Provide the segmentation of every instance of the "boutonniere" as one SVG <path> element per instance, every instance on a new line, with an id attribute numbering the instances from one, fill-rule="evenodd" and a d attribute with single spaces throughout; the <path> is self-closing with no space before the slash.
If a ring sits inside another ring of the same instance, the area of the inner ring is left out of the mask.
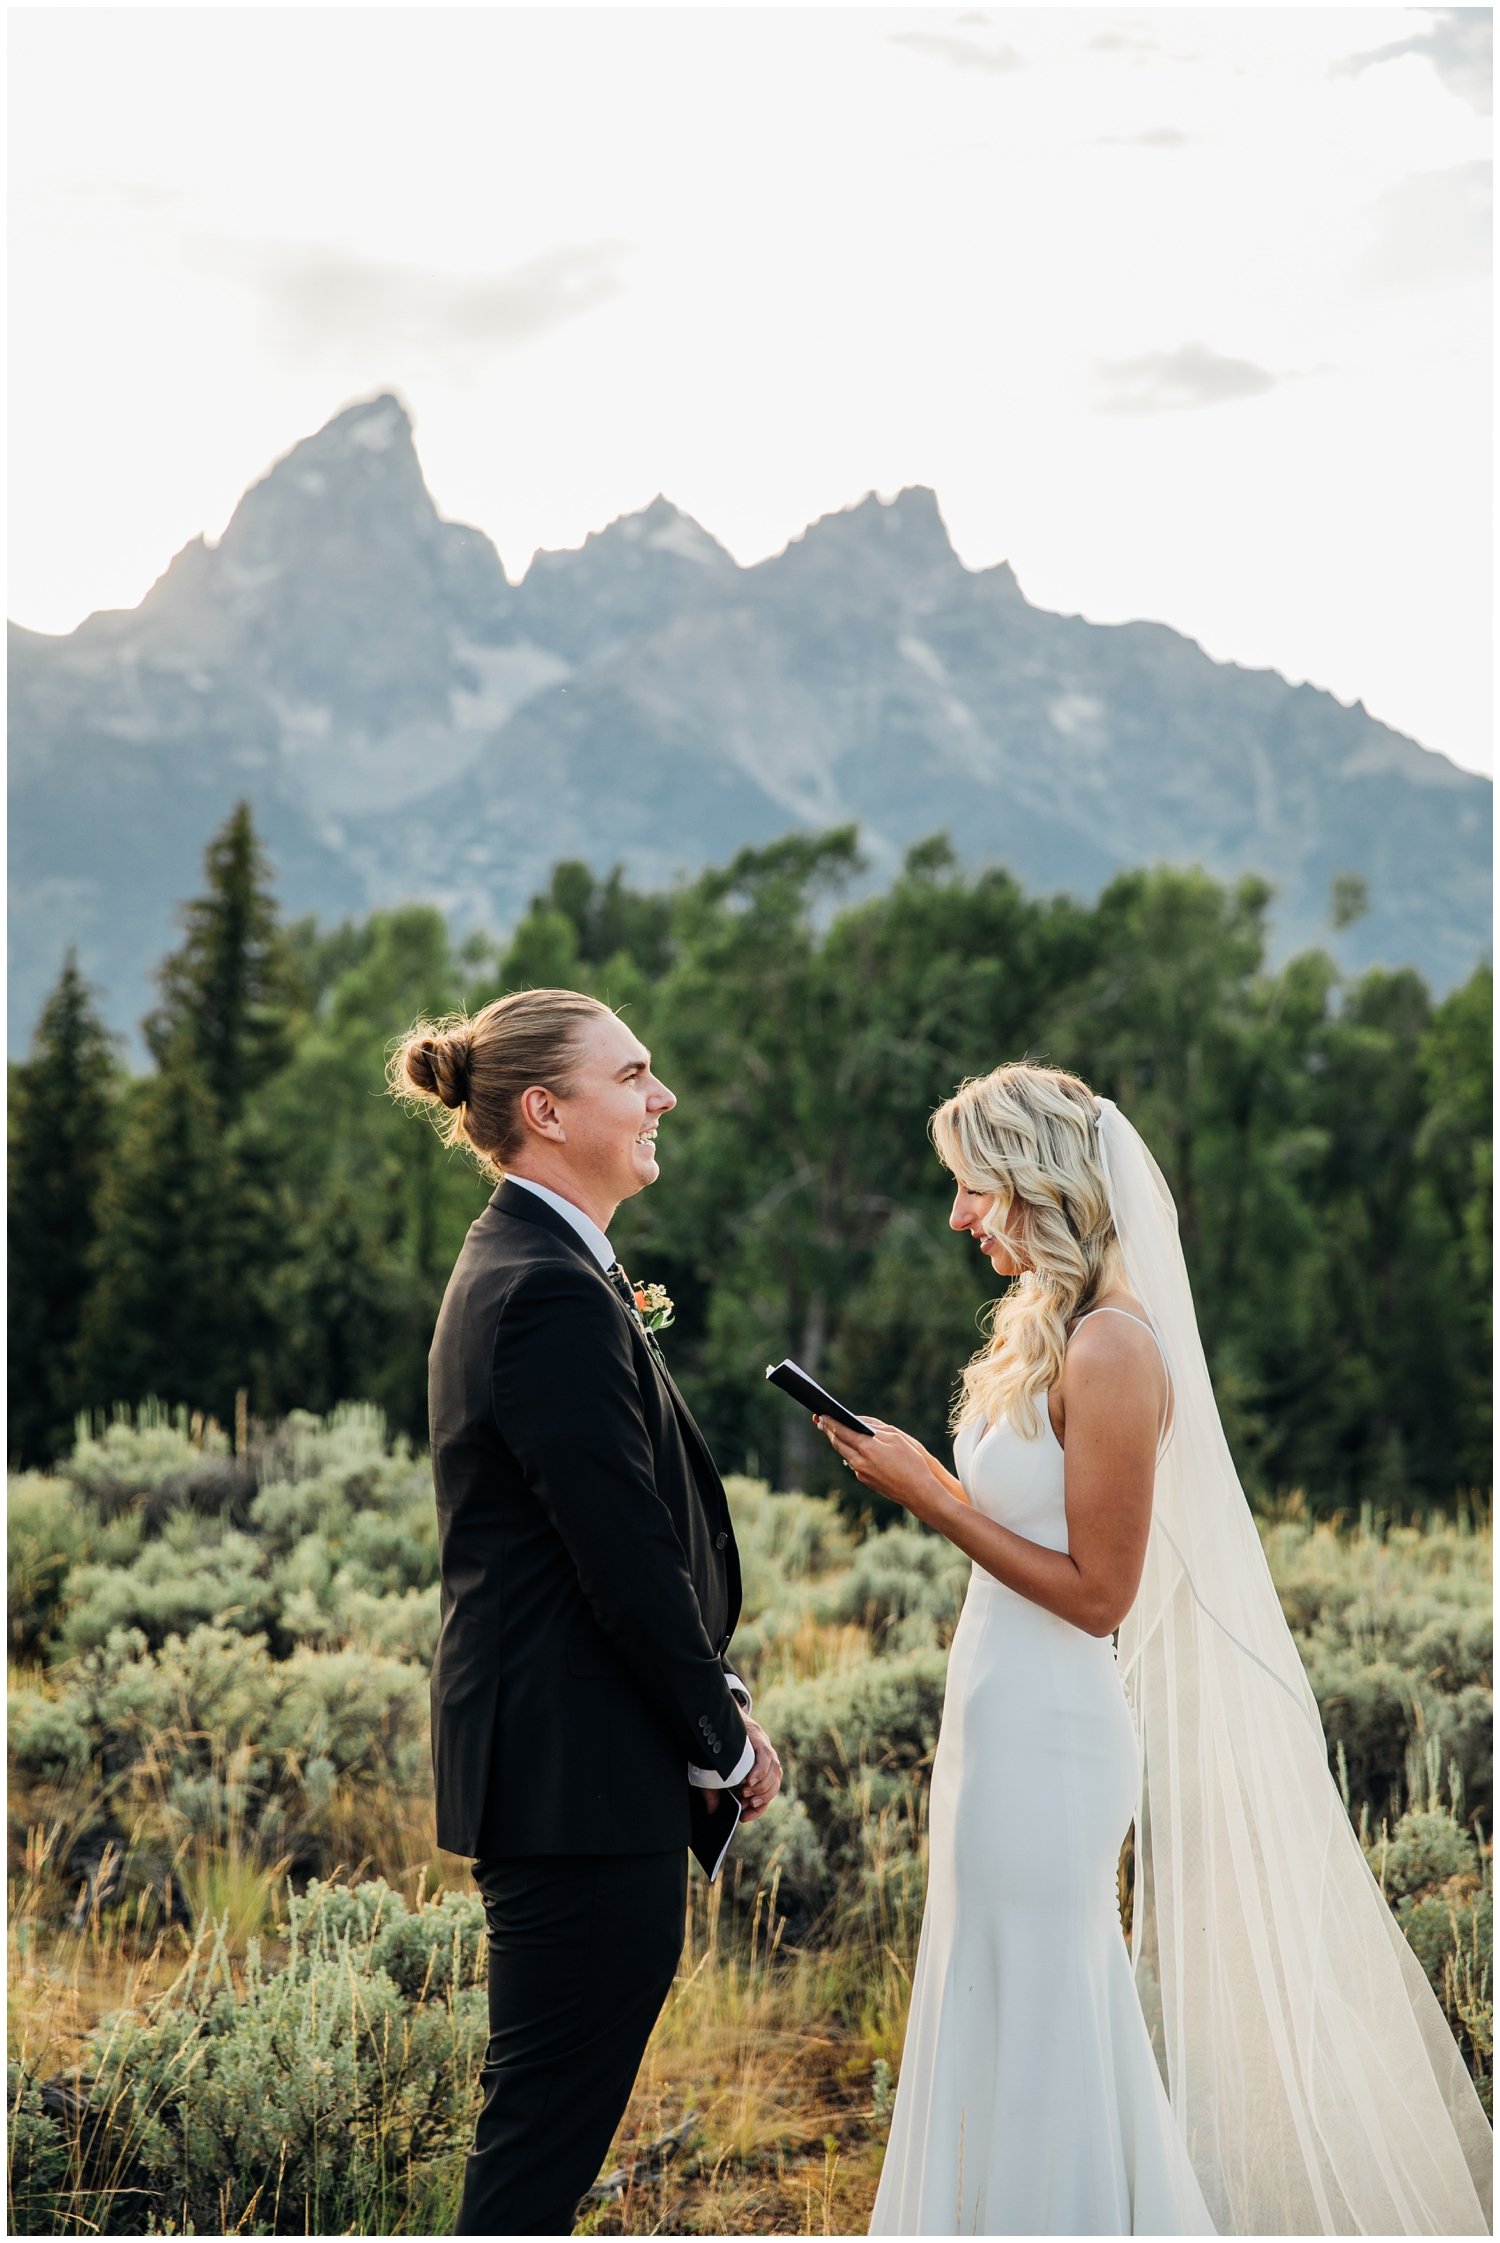
<path id="1" fill-rule="evenodd" d="M 673 1323 L 675 1312 L 674 1303 L 664 1287 L 658 1284 L 634 1287 L 634 1302 L 637 1313 L 647 1333 L 653 1335 L 663 1331 Z"/>

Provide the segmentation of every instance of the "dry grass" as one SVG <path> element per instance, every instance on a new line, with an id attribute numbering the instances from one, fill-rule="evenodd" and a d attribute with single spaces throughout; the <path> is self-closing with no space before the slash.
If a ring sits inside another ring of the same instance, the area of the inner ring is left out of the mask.
<path id="1" fill-rule="evenodd" d="M 836 2235 L 866 2233 L 883 2151 L 884 2123 L 873 2114 L 875 2065 L 883 2049 L 901 2040 L 909 1991 L 908 1973 L 895 1953 L 856 1954 L 847 1947 L 787 1951 L 773 1891 L 759 1895 L 748 1927 L 726 1928 L 722 1891 L 693 1881 L 683 1965 L 653 2037 L 606 2171 L 625 2168 L 696 2111 L 697 2125 L 682 2154 L 589 2215 L 580 2231 L 593 2234 Z"/>
<path id="2" fill-rule="evenodd" d="M 684 2150 L 658 2173 L 632 2181 L 580 2222 L 585 2235 L 836 2235 L 865 2233 L 878 2176 L 885 2127 L 874 2118 L 872 2090 L 876 2057 L 901 2043 L 908 1989 L 907 1975 L 896 1955 L 861 1956 L 840 1948 L 788 1952 L 771 1896 L 762 1894 L 749 1924 L 727 1923 L 722 1893 L 694 1877 L 683 1960 L 605 2169 L 630 2168 L 652 2144 L 697 2113 Z M 109 2014 L 140 2009 L 167 1990 L 182 1971 L 191 1941 L 180 1925 L 151 1930 L 142 1910 L 95 1912 L 77 1934 L 49 1929 L 24 1900 L 12 1913 L 9 1941 L 11 2053 L 38 2077 L 73 2073 L 84 2058 L 88 2033 Z M 430 2173 L 390 2231 L 439 2234 L 450 2229 L 460 2178 L 457 2164 L 446 2174 Z M 46 1874 L 21 1879 L 17 1894 L 43 1892 Z M 239 1944 L 227 1938 L 219 1952 L 235 1971 Z M 233 1864 L 221 1864 L 225 1890 L 238 1891 Z"/>

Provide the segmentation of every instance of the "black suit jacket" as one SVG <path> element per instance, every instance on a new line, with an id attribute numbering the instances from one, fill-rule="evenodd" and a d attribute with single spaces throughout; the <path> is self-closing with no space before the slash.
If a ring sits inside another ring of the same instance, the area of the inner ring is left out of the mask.
<path id="1" fill-rule="evenodd" d="M 725 1680 L 724 1656 L 740 1607 L 740 1570 L 723 1486 L 692 1416 L 632 1315 L 573 1227 L 533 1193 L 503 1182 L 470 1229 L 445 1292 L 429 1357 L 431 1447 L 439 1526 L 440 1630 L 430 1685 L 438 1844 L 463 1855 L 645 1852 L 687 1845 L 690 1833 L 689 1761 L 728 1775 L 743 1755 L 747 1731 Z"/>

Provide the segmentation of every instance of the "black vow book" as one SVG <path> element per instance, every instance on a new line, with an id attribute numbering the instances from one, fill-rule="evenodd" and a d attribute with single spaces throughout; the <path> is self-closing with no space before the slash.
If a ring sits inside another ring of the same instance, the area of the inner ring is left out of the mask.
<path id="1" fill-rule="evenodd" d="M 741 1802 L 735 1793 L 726 1789 L 708 1790 L 694 1785 L 690 1790 L 691 1832 L 689 1846 L 711 1884 L 717 1879 L 742 1813 Z M 711 1797 L 718 1802 L 712 1810 L 704 1802 Z"/>
<path id="2" fill-rule="evenodd" d="M 767 1368 L 766 1377 L 812 1413 L 831 1417 L 853 1431 L 868 1436 L 875 1430 L 808 1375 L 793 1360 L 787 1359 L 775 1366 Z"/>

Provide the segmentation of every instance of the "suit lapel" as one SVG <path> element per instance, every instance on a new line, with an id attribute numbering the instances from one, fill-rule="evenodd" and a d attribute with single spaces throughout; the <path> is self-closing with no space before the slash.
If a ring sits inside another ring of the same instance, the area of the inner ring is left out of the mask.
<path id="1" fill-rule="evenodd" d="M 533 1223 L 573 1251 L 599 1279 L 618 1309 L 632 1322 L 646 1345 L 646 1351 L 664 1385 L 682 1430 L 702 1464 L 704 1476 L 719 1508 L 727 1519 L 727 1503 L 713 1458 L 685 1400 L 670 1373 L 658 1344 L 653 1346 L 581 1236 L 568 1221 L 535 1194 L 505 1180 L 494 1191 L 488 1206 L 500 1213 Z"/>
<path id="2" fill-rule="evenodd" d="M 700 1459 L 709 1484 L 722 1509 L 724 1502 L 721 1480 L 706 1442 L 668 1367 L 664 1352 L 638 1319 L 632 1315 L 631 1319 L 645 1344 L 648 1355 L 666 1390 L 682 1430 Z M 619 1294 L 610 1286 L 623 1312 L 631 1316 Z"/>
<path id="3" fill-rule="evenodd" d="M 682 1428 L 696 1449 L 704 1467 L 709 1484 L 722 1509 L 725 1504 L 720 1476 L 706 1443 L 687 1404 L 665 1364 L 664 1359 L 658 1358 L 658 1366 Z"/>

